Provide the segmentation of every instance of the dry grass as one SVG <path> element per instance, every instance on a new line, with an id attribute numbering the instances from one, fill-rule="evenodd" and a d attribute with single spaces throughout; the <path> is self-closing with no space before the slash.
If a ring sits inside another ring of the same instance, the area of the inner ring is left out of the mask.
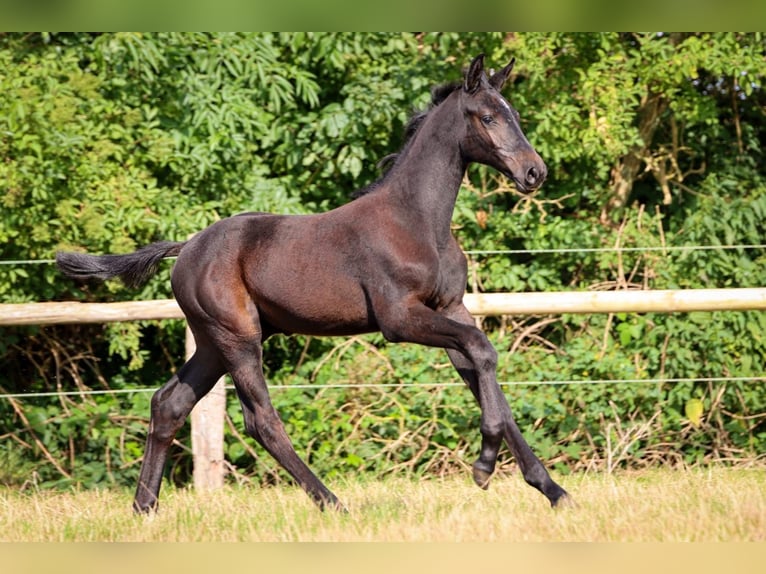
<path id="1" fill-rule="evenodd" d="M 766 469 L 716 469 L 685 471 L 656 471 L 617 475 L 592 474 L 567 477 L 562 481 L 578 503 L 572 507 L 553 512 L 540 494 L 525 485 L 519 476 L 495 479 L 489 491 L 480 491 L 466 477 L 416 482 L 398 478 L 381 482 L 354 482 L 330 484 L 349 509 L 349 514 L 319 512 L 299 489 L 282 487 L 265 489 L 234 487 L 215 492 L 196 493 L 191 490 L 164 488 L 159 514 L 141 518 L 130 514 L 131 493 L 110 491 L 20 493 L 0 489 L 0 541 L 15 541 L 467 541 L 766 541 Z"/>

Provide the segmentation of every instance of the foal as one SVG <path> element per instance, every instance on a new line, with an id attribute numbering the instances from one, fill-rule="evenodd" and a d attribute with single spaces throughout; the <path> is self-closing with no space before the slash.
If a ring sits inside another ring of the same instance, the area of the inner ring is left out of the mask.
<path id="1" fill-rule="evenodd" d="M 97 256 L 78 253 L 57 253 L 57 263 L 64 274 L 78 279 L 119 277 L 133 287 L 149 279 L 161 258 L 178 255 L 172 274 L 172 289 L 197 343 L 195 353 L 153 397 L 147 443 L 133 506 L 138 513 L 156 508 L 169 446 L 192 409 L 223 374 L 230 373 L 242 407 L 247 432 L 273 456 L 321 508 L 343 506 L 298 456 L 269 397 L 262 369 L 262 344 L 272 334 L 347 335 L 380 331 L 388 341 L 417 343 L 446 349 L 449 358 L 478 401 L 481 411 L 481 452 L 473 467 L 473 478 L 480 487 L 487 488 L 502 441 L 506 441 L 526 480 L 556 505 L 567 494 L 550 476 L 521 434 L 496 378 L 497 353 L 462 303 L 467 277 L 467 262 L 449 227 L 457 195 L 468 164 L 476 162 L 491 166 L 514 181 L 519 191 L 535 191 L 546 178 L 546 166 L 521 131 L 518 114 L 500 94 L 514 62 L 488 77 L 482 54 L 473 59 L 462 82 L 435 89 L 431 109 L 412 120 L 408 140 L 385 175 L 351 202 L 326 213 L 298 216 L 247 213 L 220 220 L 185 242 L 156 242 L 130 254 Z"/>

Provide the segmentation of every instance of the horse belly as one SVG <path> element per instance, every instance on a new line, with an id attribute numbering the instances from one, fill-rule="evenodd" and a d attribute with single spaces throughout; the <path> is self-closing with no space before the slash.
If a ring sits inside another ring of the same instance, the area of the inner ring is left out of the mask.
<path id="1" fill-rule="evenodd" d="M 257 294 L 254 298 L 261 320 L 279 332 L 321 336 L 344 336 L 374 331 L 378 328 L 368 309 L 363 291 L 344 289 L 338 286 L 323 289 L 314 284 L 293 285 L 284 287 L 275 292 Z"/>

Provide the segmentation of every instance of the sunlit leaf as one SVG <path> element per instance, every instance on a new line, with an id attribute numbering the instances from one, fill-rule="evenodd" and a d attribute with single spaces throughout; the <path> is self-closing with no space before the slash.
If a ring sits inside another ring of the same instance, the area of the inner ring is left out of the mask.
<path id="1" fill-rule="evenodd" d="M 704 405 L 701 399 L 695 398 L 691 398 L 686 402 L 684 411 L 687 418 L 695 427 L 699 426 L 704 412 Z"/>

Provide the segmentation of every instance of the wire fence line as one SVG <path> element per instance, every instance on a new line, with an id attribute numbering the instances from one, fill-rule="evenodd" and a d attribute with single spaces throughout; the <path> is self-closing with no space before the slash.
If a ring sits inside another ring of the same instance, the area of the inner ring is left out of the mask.
<path id="1" fill-rule="evenodd" d="M 473 256 L 482 255 L 559 254 L 584 253 L 601 253 L 620 252 L 624 253 L 639 252 L 661 252 L 665 253 L 676 252 L 723 250 L 737 250 L 766 249 L 766 244 L 733 244 L 729 245 L 705 245 L 669 246 L 623 247 L 619 246 L 609 247 L 580 247 L 558 248 L 510 249 L 465 250 L 464 254 Z M 48 264 L 54 264 L 56 259 L 17 259 L 15 260 L 0 260 L 0 265 L 13 266 Z M 166 259 L 175 259 L 174 256 Z"/>
<path id="2" fill-rule="evenodd" d="M 556 248 L 466 250 L 465 254 L 471 256 L 497 255 L 595 253 L 634 252 L 684 252 L 697 251 L 766 249 L 766 244 L 728 244 L 723 245 L 652 246 L 640 247 L 578 247 Z M 626 384 L 673 384 L 701 382 L 766 382 L 766 376 L 740 377 L 694 377 L 641 379 L 637 378 L 617 379 L 563 380 L 540 381 L 536 380 L 514 381 L 504 381 L 498 383 L 505 387 L 538 385 L 547 386 Z M 356 383 L 269 385 L 271 390 L 297 390 L 337 388 L 437 388 L 464 387 L 462 382 L 422 382 L 420 383 Z M 130 394 L 155 392 L 159 386 L 148 388 L 92 390 L 60 391 L 25 393 L 0 393 L 0 399 L 26 399 L 47 397 Z M 15 260 L 0 260 L 0 266 L 12 266 L 54 264 L 56 259 L 19 259 Z M 233 386 L 227 385 L 227 389 L 233 390 Z"/>
<path id="3" fill-rule="evenodd" d="M 634 247 L 588 247 L 523 249 L 493 250 L 465 250 L 466 255 L 500 255 L 507 254 L 511 255 L 522 254 L 559 254 L 582 253 L 635 252 L 685 252 L 694 251 L 764 249 L 766 244 L 733 244 L 731 245 L 702 245 L 680 246 L 656 246 Z"/>
<path id="4" fill-rule="evenodd" d="M 636 384 L 656 384 L 707 383 L 738 382 L 766 382 L 766 376 L 741 376 L 737 377 L 687 377 L 643 379 L 637 378 L 615 379 L 577 379 L 544 381 L 534 380 L 497 382 L 501 386 L 509 387 L 524 386 L 556 386 L 579 385 Z M 413 388 L 460 388 L 465 387 L 465 383 L 455 382 L 437 382 L 404 383 L 335 383 L 315 384 L 307 383 L 286 385 L 282 384 L 269 385 L 269 390 L 301 390 L 394 388 L 398 389 Z M 72 396 L 117 395 L 121 394 L 154 393 L 159 387 L 147 388 L 86 390 L 37 392 L 27 393 L 12 393 L 0 394 L 0 399 L 23 399 Z M 233 385 L 225 385 L 226 389 L 231 391 L 235 389 Z"/>

